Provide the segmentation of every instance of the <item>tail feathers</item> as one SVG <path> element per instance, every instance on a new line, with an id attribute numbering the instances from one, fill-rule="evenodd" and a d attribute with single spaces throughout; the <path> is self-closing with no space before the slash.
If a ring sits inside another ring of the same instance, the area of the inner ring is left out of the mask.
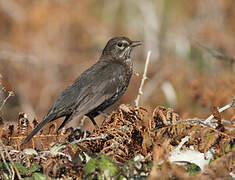
<path id="1" fill-rule="evenodd" d="M 23 145 L 29 142 L 33 136 L 39 132 L 45 124 L 53 120 L 54 119 L 54 115 L 53 117 L 48 116 L 50 117 L 43 118 L 45 119 L 39 123 L 35 129 L 33 129 L 33 130 L 27 137 L 23 142 L 21 145 Z"/>

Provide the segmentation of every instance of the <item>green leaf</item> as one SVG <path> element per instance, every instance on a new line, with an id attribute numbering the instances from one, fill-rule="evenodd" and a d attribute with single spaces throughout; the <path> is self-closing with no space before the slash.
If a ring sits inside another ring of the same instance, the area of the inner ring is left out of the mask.
<path id="1" fill-rule="evenodd" d="M 201 170 L 200 167 L 193 163 L 190 164 L 186 166 L 187 168 L 187 172 L 192 175 L 195 175 Z"/>
<path id="2" fill-rule="evenodd" d="M 99 164 L 101 168 L 101 170 L 105 171 L 109 174 L 107 175 L 114 176 L 118 171 L 118 167 L 117 169 L 116 163 L 114 163 L 112 159 L 107 156 L 103 155 L 101 157 L 101 162 L 100 160 Z"/>
<path id="3" fill-rule="evenodd" d="M 30 168 L 31 173 L 35 172 L 41 169 L 43 167 L 40 165 L 31 165 Z"/>
<path id="4" fill-rule="evenodd" d="M 215 161 L 211 159 L 210 160 L 208 164 L 209 165 L 210 165 Z"/>
<path id="5" fill-rule="evenodd" d="M 231 145 L 229 143 L 225 148 L 225 152 L 229 152 L 231 148 Z"/>
<path id="6" fill-rule="evenodd" d="M 233 145 L 232 150 L 232 152 L 235 152 L 235 145 Z"/>
<path id="7" fill-rule="evenodd" d="M 27 168 L 22 165 L 19 163 L 16 162 L 12 164 L 14 164 L 14 165 L 19 171 L 21 175 L 26 175 L 28 172 Z"/>
<path id="8" fill-rule="evenodd" d="M 85 175 L 86 176 L 99 173 L 101 173 L 97 176 L 101 178 L 101 174 L 106 178 L 112 177 L 116 175 L 118 173 L 119 169 L 114 161 L 109 157 L 105 155 L 100 155 L 100 156 L 89 160 L 84 169 Z"/>
<path id="9" fill-rule="evenodd" d="M 0 162 L 0 168 L 4 168 L 5 166 L 3 162 Z"/>
<path id="10" fill-rule="evenodd" d="M 36 172 L 32 174 L 32 179 L 35 180 L 46 180 L 46 176 L 41 173 L 38 173 Z"/>
<path id="11" fill-rule="evenodd" d="M 210 132 L 206 133 L 206 139 L 209 140 L 211 136 Z"/>

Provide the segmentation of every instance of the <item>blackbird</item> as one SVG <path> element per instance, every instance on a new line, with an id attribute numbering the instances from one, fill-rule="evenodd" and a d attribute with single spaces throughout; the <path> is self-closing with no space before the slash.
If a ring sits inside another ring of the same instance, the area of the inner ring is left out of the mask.
<path id="1" fill-rule="evenodd" d="M 98 61 L 84 72 L 69 86 L 58 96 L 43 119 L 36 127 L 27 137 L 23 142 L 22 145 L 27 143 L 36 133 L 42 129 L 44 125 L 61 117 L 66 117 L 58 129 L 57 132 L 67 124 L 71 120 L 75 117 L 85 115 L 89 118 L 97 129 L 98 127 L 94 119 L 101 112 L 118 100 L 125 92 L 129 84 L 130 79 L 133 73 L 133 64 L 130 55 L 133 47 L 141 45 L 141 41 L 132 41 L 126 37 L 116 37 L 109 40 L 104 48 L 100 57 Z"/>

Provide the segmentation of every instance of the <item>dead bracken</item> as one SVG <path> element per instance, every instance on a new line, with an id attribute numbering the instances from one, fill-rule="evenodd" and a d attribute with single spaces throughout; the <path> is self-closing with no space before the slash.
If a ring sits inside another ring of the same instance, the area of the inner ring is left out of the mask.
<path id="1" fill-rule="evenodd" d="M 217 128 L 213 128 L 205 125 L 198 120 L 198 122 L 182 119 L 173 109 L 160 106 L 156 107 L 152 114 L 143 108 L 124 104 L 106 118 L 101 127 L 90 132 L 84 132 L 79 129 L 74 131 L 67 129 L 59 134 L 55 134 L 56 124 L 52 123 L 47 132 L 42 132 L 38 135 L 34 136 L 30 142 L 21 148 L 20 145 L 23 140 L 31 131 L 35 124 L 37 124 L 35 119 L 33 127 L 30 125 L 29 121 L 24 113 L 19 113 L 19 119 L 17 124 L 1 124 L 0 133 L 2 143 L 1 147 L 4 151 L 1 161 L 12 162 L 20 164 L 27 169 L 25 174 L 19 173 L 24 177 L 29 177 L 33 174 L 29 170 L 32 165 L 41 165 L 41 171 L 48 176 L 54 178 L 84 178 L 86 175 L 89 158 L 99 161 L 104 158 L 101 154 L 107 155 L 112 158 L 109 163 L 115 163 L 118 168 L 127 166 L 136 170 L 135 174 L 139 175 L 144 172 L 149 176 L 153 178 L 168 174 L 168 177 L 182 177 L 187 173 L 187 169 L 168 161 L 169 153 L 176 148 L 184 137 L 190 134 L 189 140 L 182 145 L 182 150 L 193 149 L 204 154 L 213 149 L 214 163 L 212 162 L 206 169 L 209 173 L 202 172 L 196 175 L 203 178 L 207 176 L 214 177 L 220 172 L 212 170 L 218 166 L 226 169 L 227 174 L 223 174 L 223 177 L 228 177 L 229 173 L 233 171 L 234 143 L 234 131 L 227 128 L 221 121 L 221 114 L 217 112 L 213 112 L 218 122 Z M 117 174 L 127 176 L 131 174 L 130 169 L 126 171 L 119 169 Z M 155 164 L 163 159 L 162 169 L 155 168 Z M 131 162 L 139 156 L 143 157 L 141 161 L 135 162 Z M 26 152 L 30 148 L 38 150 L 33 153 Z M 99 173 L 95 171 L 89 174 L 93 177 Z M 153 160 L 153 167 L 149 166 Z M 222 162 L 226 162 L 217 164 L 216 162 Z M 158 175 L 153 173 L 158 171 Z"/>

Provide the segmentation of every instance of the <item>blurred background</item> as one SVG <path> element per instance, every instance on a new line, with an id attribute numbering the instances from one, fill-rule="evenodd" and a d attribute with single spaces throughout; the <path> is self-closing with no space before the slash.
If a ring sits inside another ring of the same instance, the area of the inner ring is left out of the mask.
<path id="1" fill-rule="evenodd" d="M 179 0 L 175 1 L 169 0 L 121 0 L 117 1 L 103 0 L 96 1 L 92 0 L 83 1 L 73 0 L 30 0 L 0 0 L 0 70 L 1 82 L 0 105 L 12 90 L 15 96 L 9 98 L 1 111 L 1 116 L 4 121 L 12 121 L 17 120 L 19 111 L 27 113 L 30 119 L 36 118 L 40 121 L 47 112 L 51 104 L 64 88 L 71 84 L 83 71 L 97 61 L 107 41 L 114 36 L 126 36 L 133 40 L 143 40 L 143 46 L 136 49 L 132 52 L 135 70 L 141 76 L 133 76 L 128 89 L 124 96 L 113 106 L 108 111 L 115 109 L 122 103 L 133 104 L 137 95 L 144 68 L 147 51 L 152 50 L 149 68 L 147 75 L 149 79 L 146 82 L 143 90 L 144 94 L 140 97 L 140 104 L 151 112 L 157 105 L 161 105 L 174 108 L 183 118 L 191 118 L 195 117 L 204 118 L 210 115 L 212 106 L 223 106 L 231 102 L 235 94 L 235 70 L 234 66 L 235 50 L 235 0 Z M 223 117 L 230 119 L 235 110 L 227 110 Z"/>

